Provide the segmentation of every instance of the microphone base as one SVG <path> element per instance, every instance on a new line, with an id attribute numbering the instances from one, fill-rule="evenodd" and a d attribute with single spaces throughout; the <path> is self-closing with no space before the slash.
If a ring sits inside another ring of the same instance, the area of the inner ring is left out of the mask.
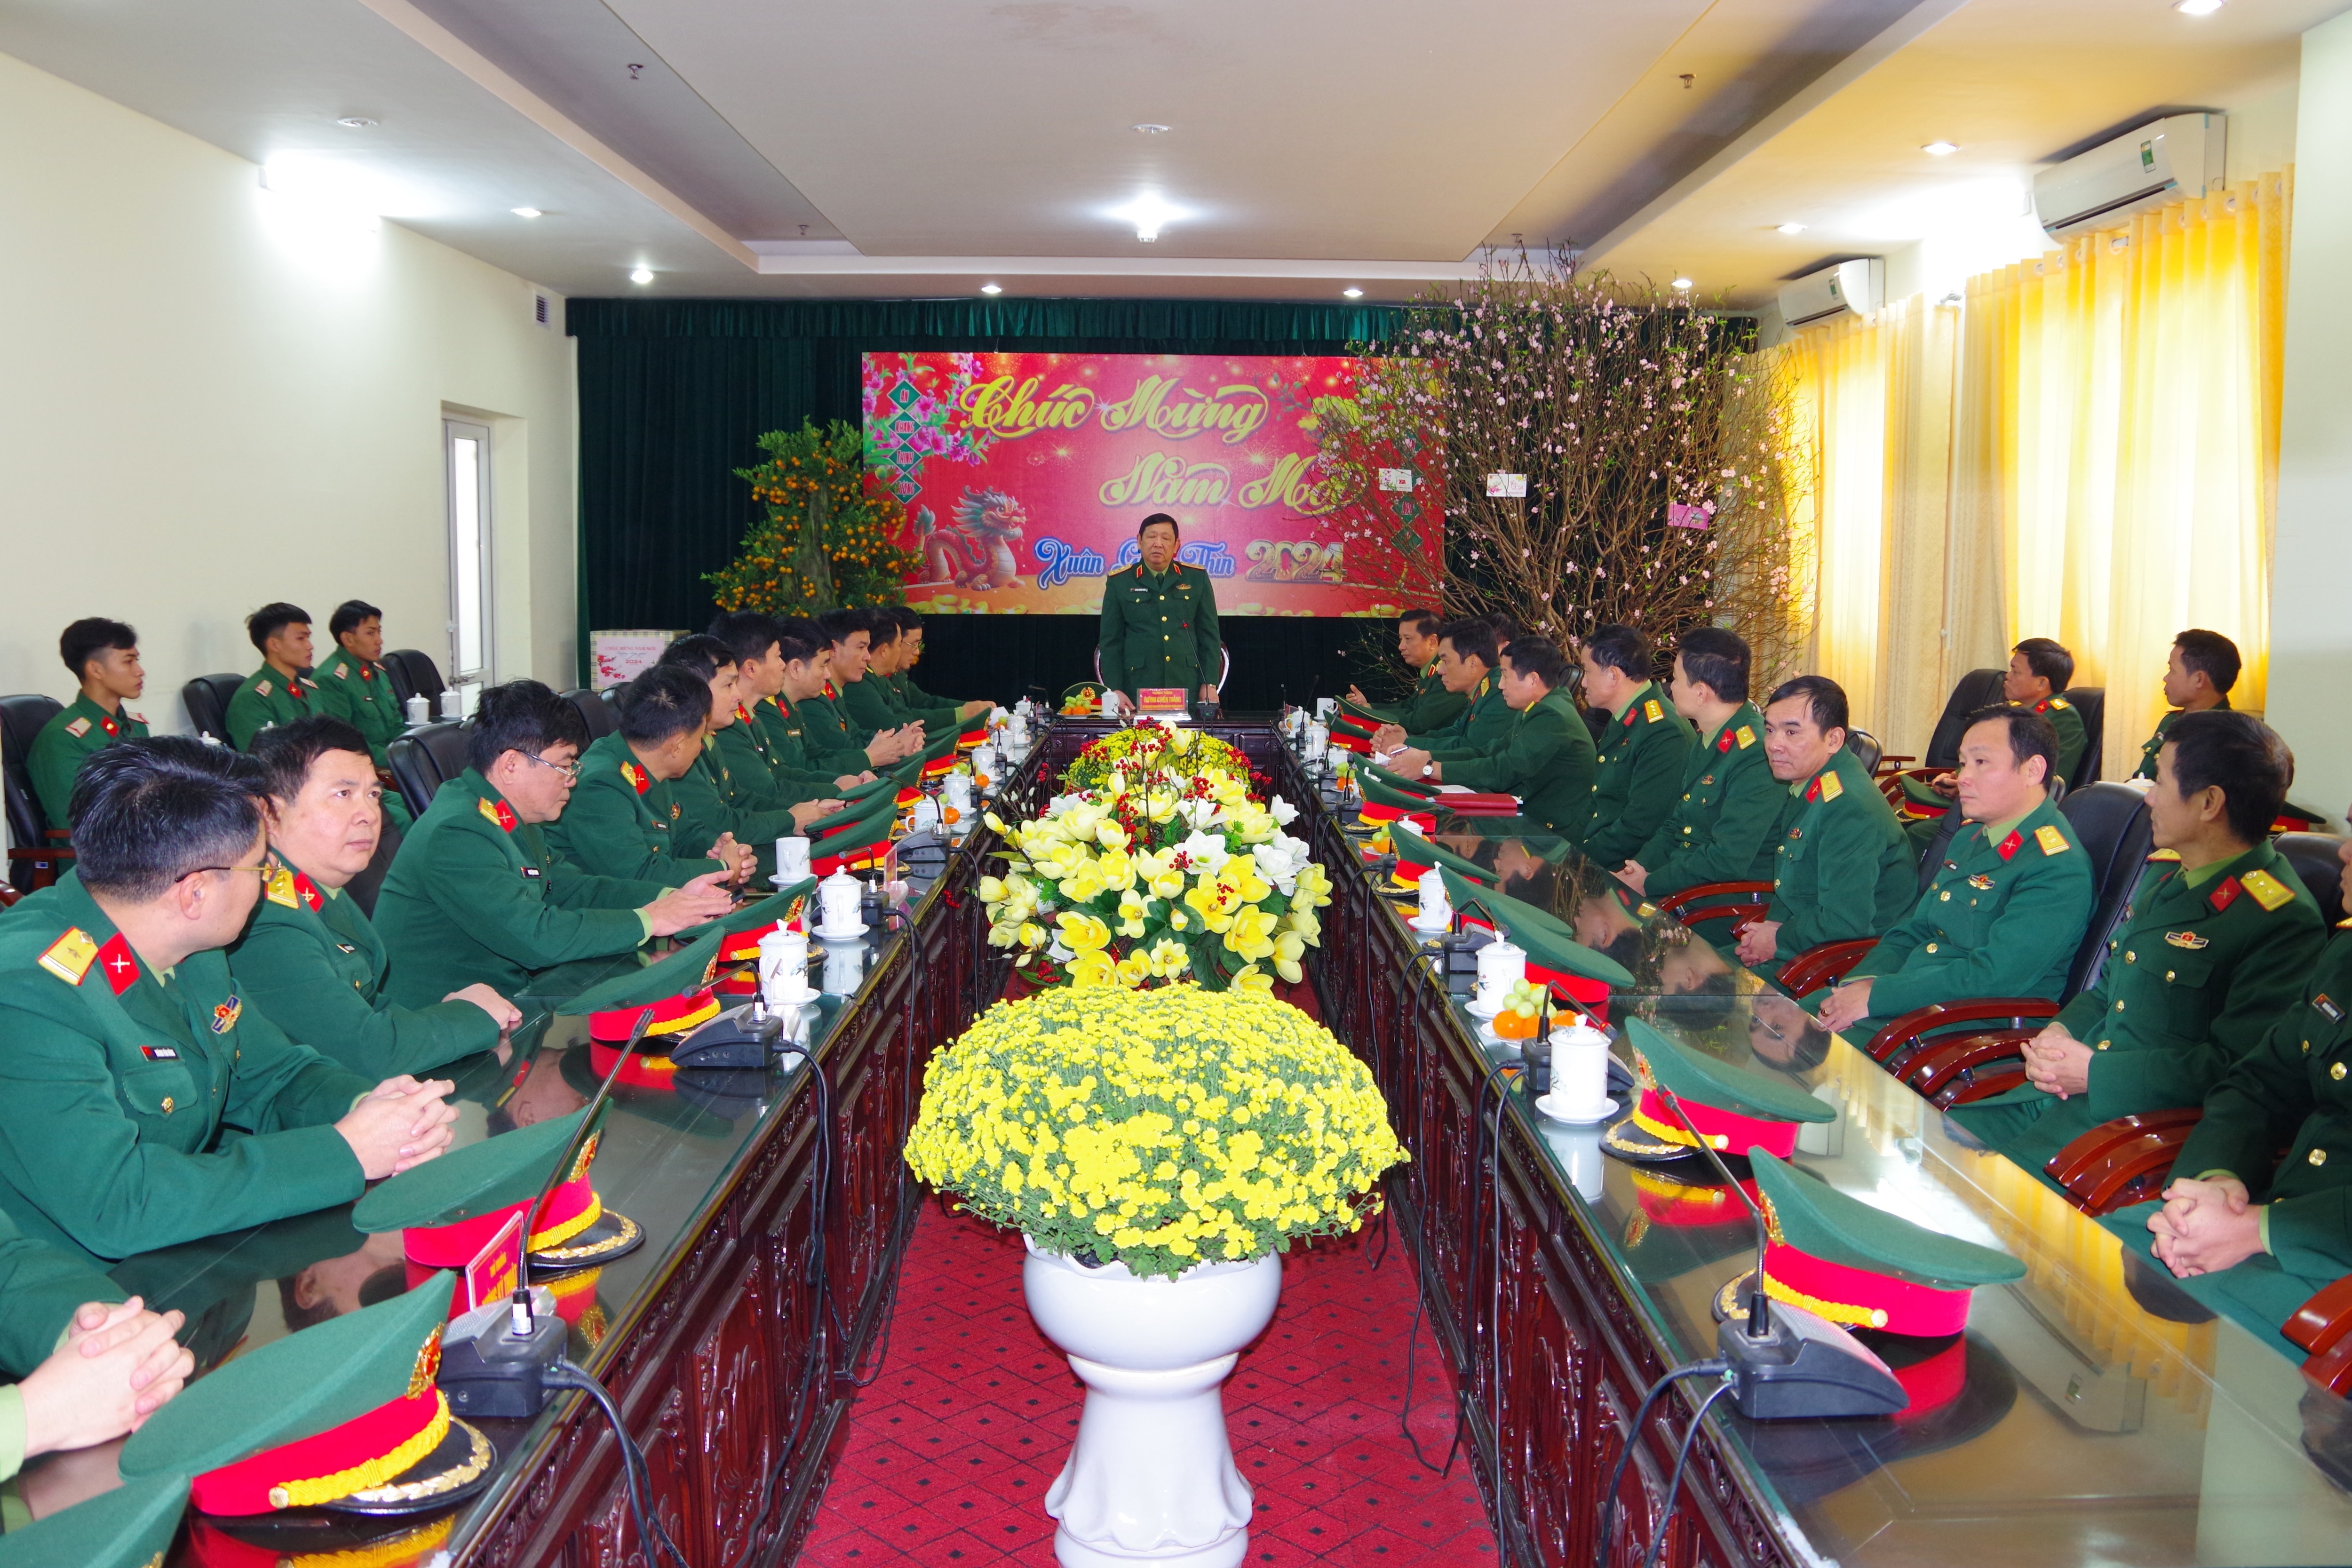
<path id="1" fill-rule="evenodd" d="M 1767 1334 L 1753 1336 L 1746 1321 L 1727 1321 L 1718 1328 L 1717 1352 L 1729 1365 L 1734 1402 L 1741 1415 L 1752 1420 L 1822 1419 L 1885 1416 L 1907 1407 L 1909 1395 L 1881 1359 L 1843 1329 L 1803 1310 L 1775 1301 L 1769 1310 Z"/>

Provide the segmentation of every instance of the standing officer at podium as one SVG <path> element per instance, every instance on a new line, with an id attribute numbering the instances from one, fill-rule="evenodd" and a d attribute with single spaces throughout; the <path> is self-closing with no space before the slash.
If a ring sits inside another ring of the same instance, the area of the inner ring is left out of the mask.
<path id="1" fill-rule="evenodd" d="M 1122 568 L 1106 580 L 1098 642 L 1102 683 L 1131 699 L 1142 689 L 1182 688 L 1205 701 L 1216 701 L 1221 659 L 1221 637 L 1213 581 L 1204 570 L 1178 563 L 1179 526 L 1172 515 L 1155 512 L 1143 520 L 1138 534 L 1143 561 L 1132 568 Z"/>

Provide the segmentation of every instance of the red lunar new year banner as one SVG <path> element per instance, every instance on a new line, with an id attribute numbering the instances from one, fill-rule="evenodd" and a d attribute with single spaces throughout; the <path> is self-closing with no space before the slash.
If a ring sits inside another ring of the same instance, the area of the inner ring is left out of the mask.
<path id="1" fill-rule="evenodd" d="M 1347 539 L 1326 521 L 1335 505 L 1317 470 L 1318 432 L 1352 395 L 1360 362 L 1352 358 L 1042 353 L 890 353 L 864 355 L 864 430 L 867 467 L 907 507 L 919 567 L 906 580 L 907 601 L 923 613 L 1099 613 L 1105 577 L 1139 560 L 1136 533 L 1143 517 L 1164 510 L 1180 520 L 1182 562 L 1203 568 L 1216 583 L 1220 614 L 1387 616 L 1399 612 L 1399 552 L 1437 560 L 1442 529 L 1436 475 L 1418 474 L 1407 492 L 1382 497 L 1384 540 Z"/>

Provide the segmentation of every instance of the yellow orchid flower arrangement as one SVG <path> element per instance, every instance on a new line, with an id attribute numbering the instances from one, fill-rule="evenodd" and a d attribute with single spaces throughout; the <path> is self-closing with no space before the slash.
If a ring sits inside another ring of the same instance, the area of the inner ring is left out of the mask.
<path id="1" fill-rule="evenodd" d="M 1157 771 L 1223 773 L 1247 785 L 1251 771 L 1245 756 L 1229 742 L 1193 729 L 1169 726 L 1147 720 L 1092 742 L 1066 769 L 1062 782 L 1065 789 L 1095 789 L 1108 786 L 1114 773 L 1132 776 Z"/>
<path id="2" fill-rule="evenodd" d="M 1014 952 L 1016 969 L 1031 985 L 1136 988 L 1191 980 L 1209 989 L 1270 990 L 1276 980 L 1300 982 L 1306 951 L 1319 944 L 1318 909 L 1330 901 L 1331 883 L 1303 841 L 1285 832 L 1297 812 L 1278 796 L 1265 802 L 1251 795 L 1246 776 L 1218 765 L 1191 766 L 1193 750 L 1128 753 L 1135 772 L 1115 772 L 1100 786 L 1072 789 L 1053 798 L 1041 817 L 1012 826 L 992 814 L 985 819 L 1005 845 L 1003 871 L 982 879 L 977 888 L 989 917 L 989 943 Z"/>
<path id="3" fill-rule="evenodd" d="M 1391 1130 L 1387 1107 L 1367 1067 L 1308 1015 L 1274 997 L 1184 984 L 1146 991 L 1093 987 L 1055 990 L 998 1005 L 932 1059 L 905 1158 L 918 1177 L 991 1222 L 1024 1229 L 1042 1249 L 1100 1265 L 1117 1258 L 1137 1275 L 1171 1277 L 1200 1262 L 1249 1259 L 1285 1249 L 1291 1239 L 1356 1230 L 1378 1208 L 1381 1174 L 1408 1157 Z"/>

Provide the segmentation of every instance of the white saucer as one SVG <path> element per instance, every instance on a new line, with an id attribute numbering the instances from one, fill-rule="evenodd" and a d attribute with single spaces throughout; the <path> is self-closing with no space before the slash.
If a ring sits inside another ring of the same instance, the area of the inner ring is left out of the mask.
<path id="1" fill-rule="evenodd" d="M 1450 914 L 1445 920 L 1434 922 L 1426 922 L 1416 916 L 1408 920 L 1407 923 L 1415 931 L 1429 935 L 1443 934 L 1450 929 L 1452 921 Z"/>
<path id="2" fill-rule="evenodd" d="M 796 994 L 787 995 L 767 1005 L 775 1008 L 788 1008 L 804 1005 L 818 1000 L 824 994 L 820 990 L 804 986 Z"/>
<path id="3" fill-rule="evenodd" d="M 1534 1100 L 1535 1108 L 1548 1119 L 1571 1125 L 1592 1125 L 1605 1121 L 1620 1110 L 1619 1102 L 1613 1099 L 1604 1099 L 1598 1107 L 1589 1108 L 1576 1114 L 1570 1114 L 1563 1108 L 1556 1107 L 1550 1096 Z"/>
<path id="4" fill-rule="evenodd" d="M 809 873 L 804 871 L 797 876 L 787 876 L 781 871 L 772 875 L 769 880 L 772 886 L 781 889 L 809 879 Z"/>
<path id="5" fill-rule="evenodd" d="M 837 930 L 815 929 L 810 933 L 822 942 L 843 942 L 860 940 L 871 928 L 864 922 L 856 923 L 854 929 Z"/>
<path id="6" fill-rule="evenodd" d="M 1503 1003 L 1489 1005 L 1478 1000 L 1474 993 L 1472 998 L 1464 1004 L 1465 1011 L 1481 1019 L 1489 1020 L 1498 1016 L 1508 1004 Z"/>

